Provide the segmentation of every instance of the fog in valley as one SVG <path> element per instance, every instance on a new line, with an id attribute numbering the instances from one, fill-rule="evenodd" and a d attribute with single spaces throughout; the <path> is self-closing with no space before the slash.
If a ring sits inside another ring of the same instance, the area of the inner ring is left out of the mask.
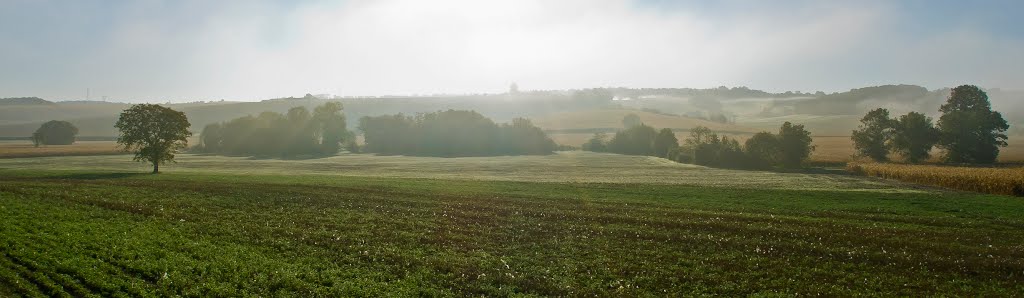
<path id="1" fill-rule="evenodd" d="M 1024 26 L 1020 19 L 1024 1 L 882 0 L 849 1 L 755 0 L 0 0 L 0 297 L 467 297 L 920 296 L 1013 297 L 1024 293 Z"/>

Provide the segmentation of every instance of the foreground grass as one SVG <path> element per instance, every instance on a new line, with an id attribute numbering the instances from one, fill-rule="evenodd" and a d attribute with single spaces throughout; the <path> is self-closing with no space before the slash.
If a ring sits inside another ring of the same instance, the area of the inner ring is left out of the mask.
<path id="1" fill-rule="evenodd" d="M 737 189 L 674 185 L 552 183 L 294 175 L 169 174 L 149 175 L 65 171 L 20 171 L 0 170 L 0 288 L 12 293 L 35 295 L 180 295 L 191 296 L 280 295 L 310 296 L 363 295 L 564 295 L 655 296 L 701 294 L 745 295 L 773 293 L 847 295 L 862 293 L 886 295 L 950 294 L 1005 295 L 1024 292 L 1024 202 L 1016 198 L 955 193 L 896 193 Z"/>

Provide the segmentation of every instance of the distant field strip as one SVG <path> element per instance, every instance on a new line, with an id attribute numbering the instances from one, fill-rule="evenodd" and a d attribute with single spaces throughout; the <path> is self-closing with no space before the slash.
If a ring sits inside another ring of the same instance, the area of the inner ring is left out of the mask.
<path id="1" fill-rule="evenodd" d="M 349 154 L 328 158 L 297 160 L 266 159 L 183 154 L 178 156 L 178 162 L 162 167 L 163 171 L 250 174 L 323 174 L 347 176 L 389 177 L 472 180 L 546 182 L 667 184 L 718 187 L 786 189 L 806 189 L 887 192 L 935 191 L 879 179 L 845 175 L 785 173 L 717 169 L 677 163 L 660 158 L 572 151 L 545 156 L 525 156 L 448 158 L 389 156 L 377 156 L 365 154 Z M 0 160 L 0 169 L 43 170 L 76 170 L 116 172 L 146 172 L 150 170 L 149 165 L 133 162 L 129 156 L 91 156 L 87 157 L 49 157 Z"/>
<path id="2" fill-rule="evenodd" d="M 55 156 L 77 156 L 100 155 L 109 155 L 126 154 L 118 148 L 115 142 L 111 141 L 78 141 L 71 145 L 44 145 L 36 148 L 30 141 L 22 140 L 5 140 L 0 142 L 0 158 L 17 158 L 32 157 Z"/>

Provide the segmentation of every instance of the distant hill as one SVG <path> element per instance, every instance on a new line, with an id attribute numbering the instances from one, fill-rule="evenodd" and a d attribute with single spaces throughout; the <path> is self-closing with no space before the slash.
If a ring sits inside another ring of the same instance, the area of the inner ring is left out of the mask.
<path id="1" fill-rule="evenodd" d="M 55 103 L 36 97 L 16 97 L 14 98 L 0 98 L 0 105 L 46 105 L 53 104 Z"/>

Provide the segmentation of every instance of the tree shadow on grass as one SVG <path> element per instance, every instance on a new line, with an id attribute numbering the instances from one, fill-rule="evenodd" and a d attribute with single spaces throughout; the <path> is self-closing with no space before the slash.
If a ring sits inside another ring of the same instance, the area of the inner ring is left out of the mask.
<path id="1" fill-rule="evenodd" d="M 248 156 L 247 160 L 307 160 L 322 159 L 336 156 L 338 155 L 309 155 L 287 156 L 272 156 L 259 155 L 255 156 Z M 241 157 L 246 157 L 244 156 L 238 156 Z"/>
<path id="2" fill-rule="evenodd" d="M 50 178 L 58 179 L 81 180 L 91 180 L 114 179 L 121 179 L 141 176 L 145 176 L 152 175 L 151 173 L 131 172 L 125 172 L 121 173 L 79 173 L 51 176 Z"/>

